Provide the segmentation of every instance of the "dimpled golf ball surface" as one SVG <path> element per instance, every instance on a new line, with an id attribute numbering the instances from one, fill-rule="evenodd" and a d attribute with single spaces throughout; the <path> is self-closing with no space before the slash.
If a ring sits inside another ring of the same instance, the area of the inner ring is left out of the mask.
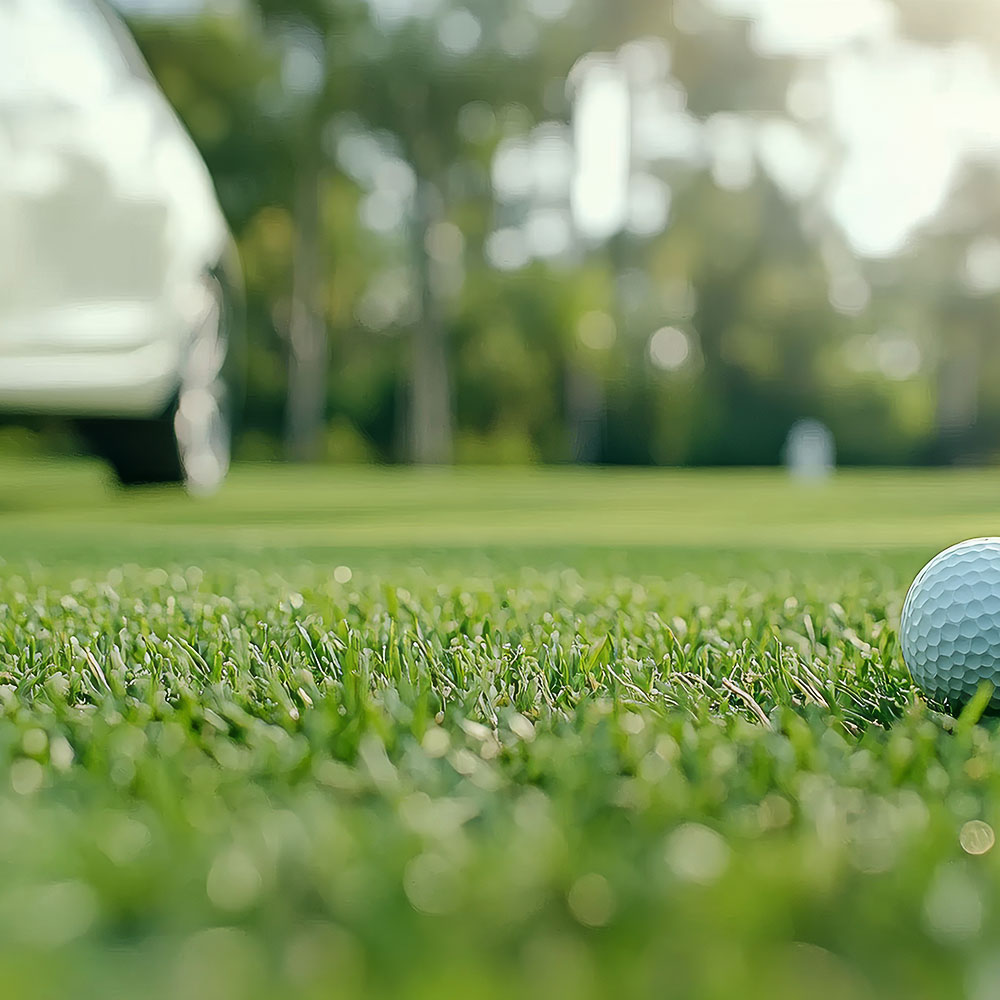
<path id="1" fill-rule="evenodd" d="M 906 597 L 901 622 L 901 638 L 904 658 L 916 683 L 933 698 L 958 705 L 965 703 L 975 694 L 982 681 L 989 680 L 998 688 L 991 707 L 1000 707 L 1000 538 L 981 538 L 963 542 L 944 551 L 928 563 L 915 579 Z"/>

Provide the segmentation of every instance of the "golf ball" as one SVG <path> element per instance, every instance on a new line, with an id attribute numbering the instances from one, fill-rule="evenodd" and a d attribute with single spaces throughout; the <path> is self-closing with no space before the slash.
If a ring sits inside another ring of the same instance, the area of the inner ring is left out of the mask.
<path id="1" fill-rule="evenodd" d="M 991 705 L 1000 709 L 1000 538 L 971 539 L 947 549 L 935 557 L 920 571 L 909 590 L 903 608 L 900 632 L 904 659 L 916 683 L 929 695 L 938 700 L 959 705 L 969 700 L 984 680 L 992 681 L 997 690 Z"/>

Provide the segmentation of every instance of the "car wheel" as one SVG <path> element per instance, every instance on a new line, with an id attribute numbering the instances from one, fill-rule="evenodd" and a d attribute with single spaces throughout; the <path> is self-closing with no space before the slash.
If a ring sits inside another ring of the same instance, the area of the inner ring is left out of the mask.
<path id="1" fill-rule="evenodd" d="M 127 487 L 160 484 L 182 484 L 193 494 L 210 494 L 220 486 L 229 469 L 232 438 L 232 393 L 228 378 L 226 325 L 222 319 L 223 302 L 220 294 L 190 344 L 181 373 L 178 391 L 165 412 L 153 419 L 88 419 L 80 422 L 81 429 L 93 450 L 108 462 L 122 485 Z"/>

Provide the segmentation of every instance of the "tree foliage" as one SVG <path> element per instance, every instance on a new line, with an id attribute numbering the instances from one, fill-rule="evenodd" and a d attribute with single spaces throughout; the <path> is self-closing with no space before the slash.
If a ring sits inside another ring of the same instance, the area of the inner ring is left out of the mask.
<path id="1" fill-rule="evenodd" d="M 906 251 L 888 260 L 858 259 L 814 192 L 790 194 L 759 150 L 763 128 L 791 129 L 827 152 L 828 171 L 838 165 L 824 120 L 802 122 L 788 111 L 790 89 L 822 61 L 756 51 L 750 19 L 723 17 L 709 1 L 655 5 L 459 2 L 405 5 L 344 0 L 257 0 L 240 15 L 206 14 L 194 20 L 132 24 L 151 66 L 206 157 L 243 254 L 248 290 L 252 377 L 244 455 L 279 455 L 285 418 L 304 221 L 297 185 L 312 162 L 316 319 L 326 339 L 319 384 L 322 458 L 352 460 L 563 461 L 577 457 L 611 463 L 770 463 L 778 460 L 789 425 L 807 415 L 827 422 L 846 462 L 890 463 L 990 457 L 1000 428 L 1000 351 L 994 343 L 995 297 L 959 280 L 972 244 L 998 234 L 995 160 L 962 170 L 943 212 Z M 651 232 L 639 221 L 605 242 L 574 237 L 555 251 L 543 244 L 569 217 L 569 195 L 538 194 L 570 146 L 574 85 L 588 52 L 623 65 L 637 107 L 666 109 L 650 155 L 636 138 L 634 176 L 670 196 L 670 214 Z M 898 32 L 918 45 L 993 43 L 980 5 L 968 0 L 942 21 L 924 5 L 899 1 Z M 722 162 L 742 134 L 744 165 Z M 498 171 L 504 155 L 514 192 L 504 191 Z M 674 355 L 659 357 L 656 344 L 674 343 Z M 413 426 L 431 426 L 422 443 Z"/>

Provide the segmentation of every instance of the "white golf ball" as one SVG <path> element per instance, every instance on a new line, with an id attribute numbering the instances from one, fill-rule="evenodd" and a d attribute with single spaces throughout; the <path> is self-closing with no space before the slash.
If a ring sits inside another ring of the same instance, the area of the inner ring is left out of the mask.
<path id="1" fill-rule="evenodd" d="M 904 659 L 916 683 L 929 695 L 938 700 L 959 705 L 968 701 L 984 681 L 991 681 L 997 689 L 991 706 L 1000 708 L 1000 538 L 980 538 L 963 542 L 945 550 L 929 562 L 916 577 L 906 597 L 902 614 L 900 633 Z"/>

